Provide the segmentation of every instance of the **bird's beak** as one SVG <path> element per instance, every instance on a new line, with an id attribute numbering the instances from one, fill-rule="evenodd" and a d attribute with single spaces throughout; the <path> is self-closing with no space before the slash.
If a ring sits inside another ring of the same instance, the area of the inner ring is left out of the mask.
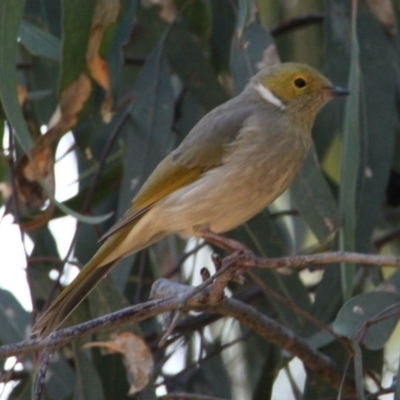
<path id="1" fill-rule="evenodd" d="M 337 86 L 328 86 L 323 89 L 324 93 L 327 97 L 344 96 L 345 96 L 349 95 L 349 91 L 347 89 Z"/>

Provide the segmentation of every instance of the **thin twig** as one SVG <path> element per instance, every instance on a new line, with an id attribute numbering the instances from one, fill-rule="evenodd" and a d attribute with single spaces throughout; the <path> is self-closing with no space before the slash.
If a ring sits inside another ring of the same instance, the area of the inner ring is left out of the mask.
<path id="1" fill-rule="evenodd" d="M 323 15 L 318 13 L 309 13 L 311 14 L 306 14 L 295 17 L 280 22 L 272 28 L 271 28 L 270 32 L 273 37 L 275 37 L 301 27 L 307 26 L 312 24 L 321 23 L 323 20 Z"/>

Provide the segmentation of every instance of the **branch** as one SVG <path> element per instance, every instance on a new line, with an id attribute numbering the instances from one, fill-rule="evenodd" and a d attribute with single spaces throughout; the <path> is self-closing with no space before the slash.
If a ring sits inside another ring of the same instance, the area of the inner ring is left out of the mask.
<path id="1" fill-rule="evenodd" d="M 343 372 L 325 355 L 309 345 L 304 339 L 297 337 L 295 333 L 247 304 L 232 298 L 226 299 L 223 293 L 226 283 L 249 267 L 253 267 L 278 269 L 287 267 L 302 268 L 312 265 L 324 265 L 341 262 L 346 262 L 370 265 L 387 265 L 400 267 L 400 257 L 371 255 L 355 253 L 337 252 L 268 259 L 256 257 L 242 243 L 208 232 L 204 234 L 204 239 L 234 253 L 227 256 L 221 261 L 216 262 L 217 272 L 211 277 L 207 276 L 203 283 L 196 288 L 162 279 L 155 282 L 152 289 L 153 300 L 121 310 L 97 319 L 55 332 L 50 336 L 41 342 L 35 339 L 0 347 L 0 358 L 18 355 L 22 355 L 42 349 L 52 352 L 71 341 L 82 336 L 107 329 L 115 328 L 123 324 L 141 321 L 163 313 L 179 310 L 204 312 L 233 317 L 244 325 L 256 332 L 268 341 L 286 350 L 295 356 L 300 358 L 308 369 L 318 374 L 330 384 L 338 388 L 342 383 Z M 353 394 L 355 390 L 353 382 L 346 378 L 343 382 L 345 393 Z"/>
<path id="2" fill-rule="evenodd" d="M 334 252 L 319 253 L 310 255 L 305 255 L 291 256 L 276 258 L 261 258 L 256 256 L 244 245 L 237 241 L 206 230 L 202 235 L 203 239 L 210 243 L 215 245 L 229 252 L 234 253 L 229 257 L 234 257 L 234 265 L 244 268 L 249 268 L 253 267 L 274 269 L 287 268 L 305 268 L 313 265 L 317 265 L 321 266 L 336 263 L 349 263 L 380 266 L 391 266 L 400 268 L 400 257 L 396 256 L 389 256 L 338 251 Z"/>
<path id="3" fill-rule="evenodd" d="M 265 339 L 287 350 L 302 360 L 306 367 L 318 374 L 333 386 L 339 388 L 341 383 L 343 374 L 329 358 L 309 345 L 305 340 L 298 338 L 294 332 L 282 326 L 274 320 L 258 311 L 252 307 L 234 299 L 226 299 L 215 304 L 206 303 L 208 294 L 201 293 L 187 299 L 184 311 L 196 311 L 214 313 L 232 317 L 259 334 Z M 57 331 L 41 342 L 35 339 L 0 347 L 0 358 L 25 354 L 42 349 L 52 352 L 71 341 L 88 334 L 119 326 L 126 323 L 137 322 L 164 313 L 175 310 L 180 306 L 183 298 L 187 298 L 187 293 L 192 292 L 193 288 L 180 284 L 172 283 L 173 290 L 181 293 L 162 299 L 152 300 L 142 304 L 129 307 L 97 319 L 68 328 Z M 346 393 L 354 393 L 354 386 L 351 380 L 345 380 L 344 387 Z M 158 280 L 156 285 L 165 287 L 169 285 L 165 280 Z"/>
<path id="4" fill-rule="evenodd" d="M 237 264 L 247 268 L 252 267 L 277 269 L 290 267 L 293 268 L 303 268 L 315 265 L 326 265 L 336 263 L 349 263 L 369 265 L 380 266 L 391 266 L 400 268 L 400 257 L 394 256 L 388 256 L 337 251 L 310 255 L 304 255 L 275 258 L 260 258 L 248 253 L 244 253 L 237 256 Z"/>

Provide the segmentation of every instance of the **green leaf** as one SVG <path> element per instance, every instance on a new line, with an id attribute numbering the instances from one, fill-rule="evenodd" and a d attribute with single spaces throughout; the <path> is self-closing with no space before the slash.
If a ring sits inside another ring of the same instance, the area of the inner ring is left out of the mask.
<path id="1" fill-rule="evenodd" d="M 262 400 L 271 399 L 273 388 L 277 374 L 282 364 L 282 356 L 281 351 L 278 347 L 268 343 L 262 343 L 259 347 L 259 351 L 256 355 L 255 363 L 260 360 L 260 352 L 265 353 L 265 359 L 261 368 L 257 366 L 254 364 L 249 364 L 250 372 L 250 377 L 252 377 L 256 374 L 258 374 L 261 369 L 261 373 L 253 392 L 253 400 Z"/>
<path id="2" fill-rule="evenodd" d="M 235 93 L 238 94 L 242 91 L 249 81 L 252 76 L 257 72 L 263 64 L 264 53 L 270 46 L 274 46 L 273 40 L 269 32 L 257 23 L 251 23 L 244 31 L 241 40 L 235 35 L 231 48 L 230 66 L 232 75 L 234 82 Z"/>
<path id="3" fill-rule="evenodd" d="M 340 188 L 339 205 L 344 225 L 339 237 L 340 241 L 340 249 L 343 251 L 355 251 L 356 215 L 356 202 L 357 182 L 360 156 L 359 95 L 360 86 L 359 47 L 357 35 L 357 28 L 355 16 L 353 16 L 351 30 L 351 42 L 352 40 L 351 53 L 350 72 L 348 88 L 350 92 L 346 105 L 343 130 Z M 352 293 L 355 274 L 355 264 L 342 263 L 341 266 L 343 296 L 345 300 L 349 299 Z"/>
<path id="4" fill-rule="evenodd" d="M 220 352 L 218 352 L 219 343 L 214 345 L 205 345 L 204 350 L 205 356 L 210 354 L 214 355 L 199 365 L 190 377 L 190 380 L 195 384 L 200 385 L 202 389 L 202 393 L 225 399 L 232 399 L 231 387 L 228 374 Z"/>
<path id="5" fill-rule="evenodd" d="M 160 41 L 149 56 L 137 79 L 132 95 L 135 100 L 132 104 L 131 113 L 133 124 L 126 124 L 124 128 L 126 133 L 125 173 L 121 185 L 117 216 L 121 217 L 129 207 L 136 191 L 150 174 L 160 161 L 168 152 L 168 140 L 173 118 L 174 93 L 172 89 L 168 67 L 163 49 L 163 41 Z M 122 291 L 124 287 L 131 268 L 132 258 L 128 257 L 120 262 L 119 268 L 112 271 L 112 276 L 118 288 Z M 132 185 L 132 180 L 136 180 L 136 185 Z"/>
<path id="6" fill-rule="evenodd" d="M 357 400 L 365 400 L 364 391 L 364 387 L 363 372 L 364 374 L 363 366 L 361 349 L 358 343 L 353 342 L 352 347 L 354 351 L 354 361 L 355 377 L 357 396 Z"/>
<path id="7" fill-rule="evenodd" d="M 315 295 L 315 300 L 312 306 L 311 311 L 312 315 L 327 324 L 331 323 L 336 316 L 339 309 L 343 301 L 343 295 L 339 289 L 341 281 L 341 275 L 338 263 L 325 268 L 322 279 L 319 283 Z"/>
<path id="8" fill-rule="evenodd" d="M 121 8 L 115 33 L 107 57 L 107 61 L 111 83 L 115 93 L 121 81 L 121 74 L 125 61 L 122 55 L 122 48 L 127 42 L 132 29 L 132 22 L 135 17 L 137 5 L 137 0 L 121 0 Z"/>
<path id="9" fill-rule="evenodd" d="M 326 242 L 339 228 L 341 224 L 341 220 L 339 211 L 336 202 L 320 168 L 314 146 L 312 146 L 303 166 L 292 185 L 290 190 L 294 201 L 314 234 L 318 239 L 320 243 Z"/>
<path id="10" fill-rule="evenodd" d="M 203 0 L 196 0 L 186 3 L 186 0 L 181 0 L 179 6 L 181 8 L 183 17 L 184 17 L 188 27 L 191 32 L 196 35 L 203 38 L 207 38 L 209 36 L 211 24 L 211 15 L 209 7 L 209 3 Z"/>
<path id="11" fill-rule="evenodd" d="M 391 166 L 394 158 L 396 131 L 398 131 L 398 106 L 397 102 L 399 83 L 397 74 L 400 69 L 399 51 L 395 46 L 394 41 L 386 35 L 381 27 L 374 17 L 370 15 L 363 3 L 360 3 L 358 26 L 360 41 L 361 92 L 360 120 L 362 125 L 360 164 L 358 172 L 357 203 L 356 250 L 362 252 L 372 252 L 371 237 L 374 229 L 381 218 L 381 211 L 382 205 L 385 201 L 385 193 Z M 375 72 L 379 71 L 378 77 Z"/>
<path id="12" fill-rule="evenodd" d="M 229 99 L 227 95 L 218 81 L 218 77 L 208 61 L 204 56 L 202 51 L 199 46 L 195 43 L 186 26 L 183 22 L 177 22 L 172 26 L 165 43 L 165 50 L 168 62 L 174 72 L 178 74 L 186 87 L 204 108 L 207 112 L 211 110 Z"/>
<path id="13" fill-rule="evenodd" d="M 24 310 L 20 303 L 16 299 L 13 294 L 6 290 L 0 289 L 0 336 L 2 343 L 6 344 L 19 342 L 26 339 L 30 322 L 30 317 L 28 312 Z"/>
<path id="14" fill-rule="evenodd" d="M 276 257 L 287 255 L 289 251 L 289 244 L 288 246 L 289 235 L 286 226 L 271 218 L 267 210 L 264 211 L 251 219 L 244 225 L 231 232 L 229 236 L 243 243 L 262 257 Z M 267 269 L 261 269 L 253 272 L 260 278 L 264 284 L 284 298 L 289 300 L 308 312 L 311 306 L 308 293 L 304 285 L 299 278 L 298 274 L 293 274 L 289 276 L 285 276 L 273 270 Z M 266 292 L 266 297 L 281 319 L 288 326 L 295 331 L 304 334 L 308 332 L 310 328 L 309 322 L 283 302 L 277 299 L 272 295 Z M 265 308 L 268 305 L 260 305 L 261 309 Z"/>
<path id="15" fill-rule="evenodd" d="M 62 17 L 62 59 L 60 76 L 58 90 L 60 94 L 77 78 L 80 72 L 86 68 L 86 62 L 85 58 L 89 39 L 89 34 L 94 13 L 95 0 L 88 0 L 83 2 L 79 0 L 63 0 Z"/>
<path id="16" fill-rule="evenodd" d="M 394 306 L 398 306 L 400 299 L 399 293 L 379 292 L 372 292 L 359 295 L 346 302 L 339 312 L 333 326 L 336 333 L 347 337 L 353 340 L 363 333 L 361 329 L 366 327 L 368 328 L 367 332 L 363 338 L 362 343 L 369 349 L 374 350 L 382 348 L 388 340 L 396 325 L 399 317 L 393 313 L 389 313 L 389 315 L 385 315 L 385 311 L 391 311 Z M 373 319 L 378 317 L 383 320 L 372 324 Z M 392 316 L 387 318 L 384 316 Z M 371 324 L 367 326 L 365 324 Z"/>
<path id="17" fill-rule="evenodd" d="M 213 63 L 217 71 L 221 72 L 225 72 L 229 71 L 230 48 L 235 26 L 235 15 L 232 2 L 228 0 L 211 1 L 210 3 L 212 14 L 212 35 L 210 39 Z"/>
<path id="18" fill-rule="evenodd" d="M 4 0 L 0 2 L 0 58 L 1 72 L 2 76 L 0 80 L 0 98 L 5 114 L 15 131 L 14 134 L 24 151 L 28 152 L 33 145 L 33 141 L 28 130 L 18 101 L 17 90 L 16 67 L 17 41 L 19 25 L 22 19 L 25 2 L 24 0 Z"/>
<path id="19" fill-rule="evenodd" d="M 98 284 L 88 297 L 90 310 L 91 314 L 91 318 L 96 318 L 102 316 L 129 306 L 129 304 L 127 300 L 116 287 L 110 278 L 106 277 Z M 128 325 L 124 325 L 124 331 L 130 330 L 132 332 L 140 335 L 141 332 L 137 324 L 132 324 Z M 107 338 L 110 336 L 107 332 Z"/>
<path id="20" fill-rule="evenodd" d="M 255 4 L 254 0 L 238 0 L 238 7 L 237 28 L 236 27 L 238 34 L 239 39 L 241 37 L 246 26 L 252 16 Z"/>
<path id="21" fill-rule="evenodd" d="M 81 344 L 77 342 L 72 343 L 76 371 L 77 383 L 75 390 L 74 400 L 104 400 L 104 394 L 102 388 L 102 384 L 99 376 L 91 360 L 88 358 L 87 353 L 80 348 Z"/>
<path id="22" fill-rule="evenodd" d="M 57 357 L 51 357 L 49 362 L 46 382 L 45 385 L 45 390 L 51 398 L 58 399 L 66 399 L 73 394 L 73 391 L 76 384 L 76 378 L 74 372 L 72 368 L 65 358 Z"/>
<path id="23" fill-rule="evenodd" d="M 55 36 L 48 32 L 25 20 L 22 20 L 19 29 L 18 36 L 22 43 L 32 55 L 39 57 L 43 57 L 59 62 L 61 54 L 61 43 L 59 39 Z"/>
<path id="24" fill-rule="evenodd" d="M 32 297 L 35 301 L 39 299 L 47 299 L 54 285 L 54 280 L 50 279 L 49 272 L 53 269 L 60 270 L 61 264 L 56 261 L 61 261 L 58 252 L 56 242 L 48 226 L 44 226 L 29 233 L 29 236 L 34 243 L 34 247 L 31 254 L 32 260 L 39 259 L 39 260 L 44 257 L 53 258 L 55 262 L 47 262 L 43 261 L 39 262 L 32 262 L 27 270 L 27 275 Z"/>
<path id="25" fill-rule="evenodd" d="M 105 398 L 107 399 L 132 400 L 132 396 L 128 396 L 129 387 L 126 368 L 123 361 L 123 354 L 102 354 L 101 350 L 95 347 L 92 351 L 93 359 L 100 376 L 103 385 Z"/>

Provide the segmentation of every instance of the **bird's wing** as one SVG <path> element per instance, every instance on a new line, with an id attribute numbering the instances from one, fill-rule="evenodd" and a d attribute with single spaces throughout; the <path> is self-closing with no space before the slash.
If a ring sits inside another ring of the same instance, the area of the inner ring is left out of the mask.
<path id="1" fill-rule="evenodd" d="M 179 164 L 171 162 L 172 153 L 163 160 L 162 160 L 144 184 L 137 195 L 134 199 L 131 206 L 122 218 L 114 224 L 111 228 L 101 239 L 102 240 L 107 238 L 128 224 L 137 219 L 137 220 L 155 203 L 176 190 L 197 180 L 202 171 L 201 167 L 196 167 L 188 168 Z"/>
<path id="2" fill-rule="evenodd" d="M 205 116 L 192 130 L 177 149 L 162 160 L 141 188 L 133 201 L 131 206 L 126 213 L 101 239 L 105 239 L 128 224 L 139 219 L 152 205 L 177 190 L 197 180 L 205 172 L 220 165 L 227 148 L 226 145 L 234 141 L 238 133 L 251 113 L 251 109 L 235 104 L 236 98 L 219 107 Z"/>

